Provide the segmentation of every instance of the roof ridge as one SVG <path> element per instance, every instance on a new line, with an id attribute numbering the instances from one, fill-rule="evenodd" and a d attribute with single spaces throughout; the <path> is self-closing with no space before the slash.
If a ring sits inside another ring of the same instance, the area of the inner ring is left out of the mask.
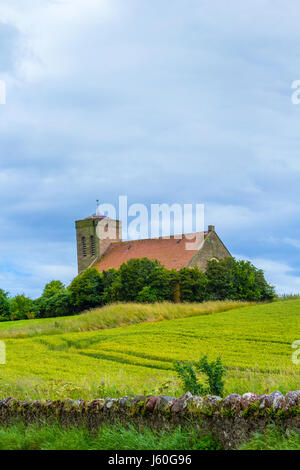
<path id="1" fill-rule="evenodd" d="M 182 236 L 180 237 L 184 238 L 188 235 L 191 235 L 204 234 L 204 235 L 208 233 L 207 231 L 202 231 L 200 232 L 192 232 L 179 234 L 163 236 L 151 238 L 147 238 L 131 240 L 123 240 L 119 242 L 114 242 L 113 244 L 131 243 L 138 242 L 153 240 L 154 241 L 160 240 L 179 239 L 180 241 L 180 238 L 176 238 Z"/>

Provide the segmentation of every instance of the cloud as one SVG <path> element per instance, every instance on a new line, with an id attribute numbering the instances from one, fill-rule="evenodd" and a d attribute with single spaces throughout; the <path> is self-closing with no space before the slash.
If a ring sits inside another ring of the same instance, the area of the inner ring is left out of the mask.
<path id="1" fill-rule="evenodd" d="M 1 46 L 0 63 L 0 72 L 5 74 L 14 72 L 18 64 L 17 64 L 19 56 L 18 54 L 20 46 L 21 35 L 17 28 L 12 25 L 0 22 L 0 42 Z"/>
<path id="2" fill-rule="evenodd" d="M 38 0 L 2 0 L 0 7 L 0 41 L 1 45 L 0 78 L 7 81 L 7 105 L 0 107 L 0 198 L 1 202 L 0 261 L 1 286 L 13 291 L 19 289 L 37 293 L 56 271 L 66 282 L 76 270 L 74 221 L 94 212 L 96 199 L 115 204 L 120 194 L 127 194 L 129 203 L 205 203 L 206 221 L 214 225 L 230 251 L 244 253 L 253 259 L 269 259 L 281 266 L 291 266 L 291 278 L 296 278 L 300 263 L 297 242 L 300 238 L 299 215 L 299 138 L 300 108 L 291 104 L 291 82 L 299 78 L 298 57 L 300 38 L 298 23 L 299 5 L 293 1 L 293 16 L 280 2 L 256 0 L 243 2 L 216 0 L 190 1 L 188 9 L 178 0 L 169 4 L 157 1 L 85 0 L 62 1 Z M 275 279 L 279 290 L 288 286 L 282 271 Z M 36 274 L 39 269 L 44 274 L 40 277 Z M 21 247 L 26 246 L 26 257 Z"/>
<path id="3" fill-rule="evenodd" d="M 295 239 L 291 238 L 285 238 L 284 241 L 286 243 L 289 245 L 298 249 L 300 249 L 300 240 Z"/>
<path id="4" fill-rule="evenodd" d="M 274 261 L 262 259 L 255 259 L 254 257 L 253 261 L 254 265 L 261 269 L 263 269 L 268 280 L 270 284 L 276 286 L 278 294 L 300 294 L 300 277 L 295 274 L 293 274 L 295 270 L 290 266 L 286 264 Z"/>

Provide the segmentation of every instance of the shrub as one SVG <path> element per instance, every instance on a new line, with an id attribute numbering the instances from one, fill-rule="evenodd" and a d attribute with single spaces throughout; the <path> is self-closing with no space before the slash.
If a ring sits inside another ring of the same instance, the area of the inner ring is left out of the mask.
<path id="1" fill-rule="evenodd" d="M 19 320 L 23 319 L 34 318 L 34 301 L 24 295 L 18 295 L 11 299 L 10 304 L 10 312 L 11 310 L 10 319 L 13 320 Z"/>
<path id="2" fill-rule="evenodd" d="M 70 295 L 70 299 L 71 307 L 73 307 L 74 311 L 78 312 L 98 306 L 102 305 L 103 301 L 103 282 L 102 277 L 99 272 L 96 268 L 89 268 L 81 274 L 74 279 L 68 288 Z"/>
<path id="3" fill-rule="evenodd" d="M 209 362 L 205 354 L 198 362 L 194 363 L 190 362 L 178 361 L 174 364 L 175 370 L 183 383 L 184 392 L 190 391 L 189 392 L 195 395 L 204 395 L 209 394 L 223 396 L 224 384 L 223 378 L 226 373 L 226 368 L 218 357 L 215 361 Z M 198 382 L 197 372 L 205 375 L 206 379 L 205 383 Z"/>
<path id="4" fill-rule="evenodd" d="M 189 392 L 188 391 L 194 395 L 200 396 L 205 394 L 205 389 L 203 384 L 199 383 L 193 364 L 191 362 L 177 361 L 174 365 L 175 370 L 177 374 L 183 383 L 183 387 L 185 392 Z"/>
<path id="5" fill-rule="evenodd" d="M 221 363 L 221 358 L 217 358 L 216 360 L 209 363 L 206 355 L 204 355 L 195 366 L 198 372 L 203 373 L 207 376 L 207 380 L 208 388 L 210 394 L 215 395 L 222 396 L 224 389 L 224 383 L 223 378 L 226 374 L 226 370 L 225 366 Z"/>

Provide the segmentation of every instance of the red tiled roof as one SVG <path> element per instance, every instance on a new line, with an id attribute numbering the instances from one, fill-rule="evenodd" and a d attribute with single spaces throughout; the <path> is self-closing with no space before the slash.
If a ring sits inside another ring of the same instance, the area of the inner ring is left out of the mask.
<path id="1" fill-rule="evenodd" d="M 194 240 L 187 239 L 185 235 L 182 235 L 182 239 L 171 237 L 169 239 L 159 238 L 130 241 L 116 243 L 112 243 L 109 247 L 106 252 L 95 265 L 100 271 L 103 271 L 112 268 L 118 269 L 123 262 L 127 263 L 130 259 L 147 257 L 148 258 L 157 260 L 168 269 L 174 269 L 178 270 L 188 265 L 188 264 L 198 249 L 192 250 L 185 250 L 186 241 L 190 243 Z M 204 232 L 204 236 L 206 236 L 208 232 Z"/>

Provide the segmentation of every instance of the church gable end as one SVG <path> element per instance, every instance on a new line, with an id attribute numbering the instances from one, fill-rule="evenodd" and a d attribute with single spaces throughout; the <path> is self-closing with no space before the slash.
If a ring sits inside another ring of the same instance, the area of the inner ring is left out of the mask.
<path id="1" fill-rule="evenodd" d="M 190 267 L 197 266 L 203 271 L 205 271 L 208 260 L 215 259 L 220 260 L 226 257 L 230 257 L 231 255 L 230 253 L 218 236 L 215 231 L 215 227 L 209 225 L 207 235 L 202 246 L 192 258 L 188 266 Z"/>

